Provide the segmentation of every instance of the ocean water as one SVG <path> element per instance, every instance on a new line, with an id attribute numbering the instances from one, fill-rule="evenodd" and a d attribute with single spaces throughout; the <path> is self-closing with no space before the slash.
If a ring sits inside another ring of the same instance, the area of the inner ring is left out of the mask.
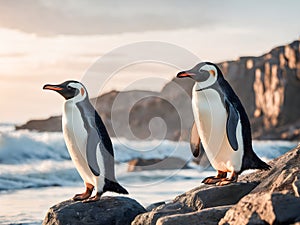
<path id="1" fill-rule="evenodd" d="M 84 188 L 83 182 L 77 172 L 69 156 L 61 133 L 41 133 L 29 131 L 15 131 L 12 124 L 1 124 L 0 129 L 0 224 L 40 224 L 49 208 L 58 202 L 72 198 L 74 194 L 82 192 Z M 131 141 L 124 139 L 112 138 L 115 151 L 116 167 L 116 176 L 118 181 L 130 192 L 129 197 L 134 198 L 143 205 L 147 206 L 154 202 L 170 200 L 179 194 L 200 185 L 202 178 L 216 174 L 211 168 L 202 168 L 193 163 L 188 142 L 158 141 Z M 187 162 L 192 169 L 161 170 L 134 172 L 127 172 L 128 166 L 127 162 L 132 159 L 139 158 L 149 159 L 154 158 L 164 158 L 166 157 L 179 157 Z M 267 161 L 279 156 L 296 146 L 298 142 L 274 141 L 254 141 L 254 149 L 258 155 Z M 104 195 L 117 195 L 111 192 Z"/>

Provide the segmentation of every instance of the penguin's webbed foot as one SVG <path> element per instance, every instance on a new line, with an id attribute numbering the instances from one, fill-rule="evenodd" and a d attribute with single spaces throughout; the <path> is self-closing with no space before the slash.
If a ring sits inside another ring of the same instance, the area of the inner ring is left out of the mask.
<path id="1" fill-rule="evenodd" d="M 218 171 L 218 172 L 217 176 L 213 176 L 205 178 L 202 182 L 202 183 L 207 184 L 215 184 L 219 182 L 223 179 L 226 179 L 227 174 L 226 172 Z"/>
<path id="2" fill-rule="evenodd" d="M 238 178 L 238 174 L 236 172 L 232 172 L 231 176 L 228 178 L 224 178 L 220 181 L 215 184 L 218 186 L 222 186 L 237 182 Z"/>
<path id="3" fill-rule="evenodd" d="M 102 196 L 103 192 L 97 192 L 95 196 L 89 198 L 84 200 L 83 203 L 95 202 L 96 201 L 100 200 L 101 196 Z"/>
<path id="4" fill-rule="evenodd" d="M 76 194 L 72 199 L 75 201 L 81 201 L 89 198 L 91 195 L 93 191 L 94 187 L 93 185 L 86 183 L 86 190 L 85 192 L 80 194 Z"/>
<path id="5" fill-rule="evenodd" d="M 223 180 L 216 183 L 216 186 L 221 186 L 228 185 L 228 184 L 236 182 L 237 181 L 231 181 L 230 178 L 227 178 Z"/>
<path id="6" fill-rule="evenodd" d="M 214 176 L 210 176 L 212 177 L 206 177 L 202 182 L 202 183 L 207 184 L 215 184 L 219 182 L 222 178 L 218 178 Z"/>
<path id="7" fill-rule="evenodd" d="M 91 193 L 87 193 L 85 192 L 81 194 L 76 194 L 72 199 L 75 201 L 81 201 L 87 199 L 91 196 Z"/>

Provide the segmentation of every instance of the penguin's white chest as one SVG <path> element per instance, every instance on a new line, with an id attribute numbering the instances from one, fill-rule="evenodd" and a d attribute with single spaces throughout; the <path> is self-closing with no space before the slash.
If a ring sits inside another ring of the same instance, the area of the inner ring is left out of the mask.
<path id="1" fill-rule="evenodd" d="M 64 106 L 63 113 L 62 123 L 64 138 L 71 158 L 75 165 L 77 170 L 84 181 L 93 184 L 95 183 L 94 175 L 92 173 L 89 167 L 87 162 L 86 151 L 86 147 L 88 134 L 84 127 L 84 123 L 81 117 L 80 111 L 73 102 L 66 101 Z"/>
<path id="2" fill-rule="evenodd" d="M 239 147 L 237 151 L 233 150 L 228 140 L 226 130 L 227 117 L 227 113 L 220 96 L 216 90 L 212 89 L 208 89 L 200 91 L 196 91 L 196 84 L 193 89 L 192 105 L 195 121 L 200 138 L 208 158 L 213 167 L 217 170 L 225 172 L 229 172 L 238 171 L 241 169 L 243 153 L 243 145 L 241 129 L 241 124 L 239 120 L 236 133 Z"/>

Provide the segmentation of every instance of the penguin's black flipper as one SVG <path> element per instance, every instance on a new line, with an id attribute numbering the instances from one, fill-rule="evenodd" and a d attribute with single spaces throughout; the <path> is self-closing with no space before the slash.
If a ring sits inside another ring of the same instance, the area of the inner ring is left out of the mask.
<path id="1" fill-rule="evenodd" d="M 236 134 L 237 125 L 239 120 L 239 115 L 237 111 L 230 102 L 226 99 L 225 101 L 227 113 L 228 114 L 226 128 L 227 135 L 229 142 L 234 151 L 238 150 L 238 144 Z"/>
<path id="2" fill-rule="evenodd" d="M 194 122 L 191 130 L 190 137 L 190 146 L 192 153 L 194 157 L 198 157 L 201 153 L 202 156 L 203 152 L 202 152 L 203 150 L 203 146 L 201 149 L 200 145 L 200 141 L 201 143 L 197 128 L 195 122 Z"/>
<path id="3" fill-rule="evenodd" d="M 89 127 L 88 130 L 88 136 L 86 150 L 86 154 L 87 160 L 89 167 L 94 175 L 97 176 L 101 175 L 100 174 L 100 169 L 97 162 L 97 158 L 96 153 L 98 148 L 100 148 L 99 143 L 99 139 L 97 131 L 91 127 Z"/>

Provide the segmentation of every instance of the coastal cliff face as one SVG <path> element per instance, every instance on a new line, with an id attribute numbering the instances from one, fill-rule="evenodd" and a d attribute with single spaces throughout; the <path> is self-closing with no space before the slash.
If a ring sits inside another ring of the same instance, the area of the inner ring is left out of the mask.
<path id="1" fill-rule="evenodd" d="M 231 85 L 239 97 L 243 104 L 249 117 L 252 127 L 252 134 L 255 139 L 282 139 L 293 140 L 300 139 L 300 42 L 297 40 L 287 45 L 274 48 L 270 52 L 258 57 L 242 57 L 235 61 L 227 61 L 218 64 L 223 72 L 225 77 Z M 192 79 L 174 79 L 166 85 L 160 93 L 144 91 L 135 91 L 121 92 L 113 91 L 91 100 L 92 101 L 103 120 L 111 136 L 125 137 L 129 139 L 153 139 L 188 140 L 189 132 L 193 119 L 191 104 L 191 91 L 193 84 Z M 41 131 L 61 131 L 61 117 L 52 117 L 46 120 L 30 121 L 24 125 L 17 127 L 17 129 L 33 129 Z"/>
<path id="2" fill-rule="evenodd" d="M 268 53 L 258 57 L 243 57 L 236 61 L 226 62 L 220 64 L 221 70 L 240 98 L 246 110 L 251 121 L 253 134 L 254 138 L 263 138 L 270 139 L 274 138 L 291 139 L 299 139 L 300 115 L 300 100 L 299 96 L 300 92 L 300 46 L 299 40 L 291 43 L 285 46 L 280 46 L 273 49 Z"/>

